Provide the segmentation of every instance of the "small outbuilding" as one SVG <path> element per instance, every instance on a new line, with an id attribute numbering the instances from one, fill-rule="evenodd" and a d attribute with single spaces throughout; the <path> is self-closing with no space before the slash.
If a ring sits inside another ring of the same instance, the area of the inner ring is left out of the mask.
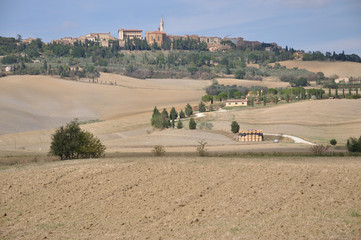
<path id="1" fill-rule="evenodd" d="M 248 104 L 248 100 L 246 99 L 230 99 L 226 101 L 226 107 L 242 106 L 247 106 Z"/>

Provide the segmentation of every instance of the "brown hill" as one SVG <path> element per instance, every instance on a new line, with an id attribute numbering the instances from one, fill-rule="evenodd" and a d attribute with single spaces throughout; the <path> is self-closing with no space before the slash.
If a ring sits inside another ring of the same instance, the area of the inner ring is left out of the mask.
<path id="1" fill-rule="evenodd" d="M 187 102 L 198 102 L 203 92 L 203 87 L 209 84 L 209 81 L 186 80 L 175 80 L 171 79 L 165 80 L 142 80 L 116 75 L 103 73 L 98 82 L 107 84 L 95 84 L 73 81 L 68 81 L 47 76 L 11 76 L 0 79 L 0 134 L 18 132 L 29 131 L 57 127 L 74 118 L 78 118 L 82 120 L 93 119 L 108 119 L 137 114 L 150 111 L 156 106 L 161 107 L 182 105 Z M 110 85 L 111 82 L 117 85 Z"/>
<path id="2" fill-rule="evenodd" d="M 337 62 L 315 61 L 292 61 L 288 60 L 290 61 L 284 61 L 278 62 L 283 66 L 284 66 L 288 68 L 292 68 L 297 67 L 302 69 L 306 69 L 312 72 L 322 72 L 328 77 L 335 74 L 340 77 L 361 77 L 361 63 L 351 62 Z"/>

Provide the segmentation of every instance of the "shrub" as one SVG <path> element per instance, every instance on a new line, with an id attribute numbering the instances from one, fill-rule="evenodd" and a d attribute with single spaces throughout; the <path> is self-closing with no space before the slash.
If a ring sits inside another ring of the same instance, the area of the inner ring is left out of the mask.
<path id="1" fill-rule="evenodd" d="M 106 148 L 100 141 L 99 139 L 93 136 L 93 134 L 82 130 L 79 126 L 79 122 L 75 119 L 69 123 L 64 127 L 63 126 L 56 130 L 52 137 L 52 140 L 49 154 L 59 156 L 61 160 L 69 159 L 88 158 L 98 158 L 102 156 Z"/>
<path id="2" fill-rule="evenodd" d="M 199 112 L 206 112 L 206 107 L 204 103 L 202 102 L 200 102 L 198 108 Z"/>
<path id="3" fill-rule="evenodd" d="M 346 146 L 349 152 L 361 152 L 361 136 L 357 139 L 352 137 L 347 140 L 347 142 Z"/>
<path id="4" fill-rule="evenodd" d="M 246 73 L 245 72 L 244 70 L 237 70 L 235 73 L 235 78 L 238 79 L 243 79 L 244 78 Z"/>
<path id="5" fill-rule="evenodd" d="M 330 142 L 331 145 L 334 146 L 337 144 L 337 140 L 335 139 L 331 139 Z"/>
<path id="6" fill-rule="evenodd" d="M 324 145 L 312 145 L 310 148 L 311 152 L 316 155 L 321 155 L 325 153 L 329 148 L 331 146 L 327 145 L 326 146 Z"/>
<path id="7" fill-rule="evenodd" d="M 189 125 L 189 129 L 193 130 L 196 129 L 197 124 L 193 118 L 190 118 Z"/>
<path id="8" fill-rule="evenodd" d="M 238 133 L 239 131 L 240 126 L 239 125 L 236 121 L 233 121 L 231 124 L 231 131 L 234 133 Z"/>
<path id="9" fill-rule="evenodd" d="M 160 156 L 158 157 L 164 156 L 165 152 L 166 152 L 164 148 L 164 146 L 160 145 L 156 145 L 152 151 L 152 153 L 156 156 Z"/>
<path id="10" fill-rule="evenodd" d="M 183 124 L 180 119 L 177 124 L 177 129 L 182 129 L 183 128 Z"/>
<path id="11" fill-rule="evenodd" d="M 199 155 L 199 156 L 203 157 L 207 155 L 207 149 L 206 151 L 205 147 L 207 143 L 208 142 L 206 142 L 202 140 L 202 141 L 199 142 L 199 144 L 196 149 Z"/>

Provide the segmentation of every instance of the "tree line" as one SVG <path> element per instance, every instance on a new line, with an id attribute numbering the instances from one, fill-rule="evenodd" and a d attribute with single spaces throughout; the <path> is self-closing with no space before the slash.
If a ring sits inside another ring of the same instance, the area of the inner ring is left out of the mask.
<path id="1" fill-rule="evenodd" d="M 187 104 L 183 112 L 183 110 L 182 110 L 178 113 L 173 106 L 168 114 L 168 111 L 164 108 L 161 113 L 156 106 L 154 107 L 153 112 L 151 119 L 151 124 L 154 128 L 158 129 L 173 128 L 181 129 L 183 128 L 183 124 L 182 119 L 186 119 L 186 115 L 189 119 L 190 116 L 189 123 L 189 129 L 196 129 L 196 124 L 195 120 L 191 117 L 193 113 L 193 109 L 190 104 Z M 177 124 L 175 123 L 176 121 L 177 119 Z"/>

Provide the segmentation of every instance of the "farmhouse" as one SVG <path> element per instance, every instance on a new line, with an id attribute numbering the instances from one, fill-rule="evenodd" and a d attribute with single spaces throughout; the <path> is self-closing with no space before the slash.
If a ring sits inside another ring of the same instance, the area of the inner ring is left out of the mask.
<path id="1" fill-rule="evenodd" d="M 246 99 L 230 99 L 226 101 L 226 107 L 241 106 L 247 106 L 248 104 L 248 100 Z"/>

